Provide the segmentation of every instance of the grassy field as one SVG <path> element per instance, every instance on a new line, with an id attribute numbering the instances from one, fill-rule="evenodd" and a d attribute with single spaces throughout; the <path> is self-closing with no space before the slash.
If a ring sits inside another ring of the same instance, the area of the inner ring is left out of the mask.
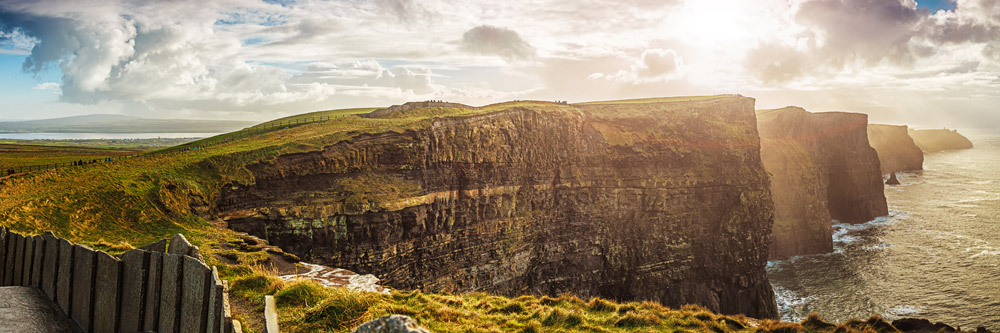
<path id="1" fill-rule="evenodd" d="M 368 113 L 379 108 L 352 108 L 350 109 L 343 109 L 320 111 L 305 113 L 276 119 L 252 126 L 253 128 L 268 127 L 280 124 L 294 123 L 300 121 L 307 121 L 311 119 L 322 118 L 331 118 Z"/>
<path id="2" fill-rule="evenodd" d="M 10 168 L 15 168 L 27 166 L 63 164 L 81 160 L 90 161 L 95 159 L 102 160 L 107 157 L 118 157 L 137 154 L 146 151 L 135 149 L 123 149 L 88 147 L 56 146 L 29 145 L 0 143 L 0 170 L 4 171 Z"/>
<path id="3" fill-rule="evenodd" d="M 606 101 L 598 101 L 578 103 L 574 103 L 574 105 L 585 105 L 608 104 L 635 104 L 658 103 L 679 102 L 702 101 L 728 97 L 734 95 L 714 95 L 712 96 L 684 96 L 674 97 L 652 98 L 618 100 Z"/>
<path id="4" fill-rule="evenodd" d="M 334 119 L 253 132 L 233 133 L 130 159 L 80 168 L 63 168 L 0 178 L 0 220 L 14 231 L 26 234 L 42 234 L 46 229 L 73 241 L 117 253 L 181 232 L 199 247 L 210 265 L 219 265 L 221 277 L 231 281 L 235 317 L 244 322 L 249 332 L 263 330 L 260 321 L 264 294 L 276 295 L 283 330 L 291 332 L 348 331 L 360 323 L 390 313 L 411 315 L 433 331 L 511 332 L 574 331 L 602 332 L 635 331 L 771 331 L 792 332 L 804 330 L 827 332 L 837 328 L 832 325 L 786 323 L 712 314 L 700 308 L 668 309 L 654 303 L 618 303 L 602 300 L 581 300 L 571 296 L 553 297 L 524 296 L 513 298 L 476 293 L 456 295 L 398 291 L 388 295 L 323 288 L 311 281 L 285 282 L 276 277 L 277 272 L 268 269 L 268 255 L 262 251 L 235 252 L 231 245 L 243 242 L 243 235 L 218 227 L 194 213 L 198 202 L 213 202 L 225 184 L 255 182 L 248 165 L 273 159 L 278 155 L 319 150 L 365 133 L 398 132 L 427 127 L 436 117 L 473 115 L 509 107 L 498 105 L 478 109 L 428 108 L 400 112 L 388 118 L 369 119 L 351 115 L 371 109 L 322 110 L 328 115 L 345 115 Z M 574 106 L 543 102 L 518 102 L 516 106 L 547 112 L 578 112 Z M 858 322 L 842 331 L 864 330 L 884 324 L 878 319 L 870 323 Z M 41 152 L 31 154 L 30 163 L 56 160 Z M 220 259 L 223 255 L 237 259 L 229 264 Z"/>
<path id="5" fill-rule="evenodd" d="M 31 140 L 9 139 L 0 139 L 0 144 L 13 145 L 48 146 L 71 147 L 83 147 L 109 149 L 119 149 L 150 150 L 169 147 L 197 140 L 199 138 L 162 138 L 140 139 L 43 139 Z"/>

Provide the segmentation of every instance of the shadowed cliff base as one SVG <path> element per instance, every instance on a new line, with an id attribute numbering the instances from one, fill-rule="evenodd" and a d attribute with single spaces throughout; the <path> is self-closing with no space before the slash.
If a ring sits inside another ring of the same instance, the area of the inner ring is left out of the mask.
<path id="1" fill-rule="evenodd" d="M 962 135 L 956 130 L 942 129 L 936 129 L 920 130 L 910 129 L 909 134 L 913 139 L 917 146 L 926 151 L 936 151 L 958 149 L 968 149 L 973 148 L 973 144 L 969 139 Z"/>
<path id="2" fill-rule="evenodd" d="M 411 104 L 373 113 L 369 121 L 429 116 L 433 119 L 405 131 L 358 134 L 317 151 L 283 155 L 248 167 L 254 182 L 225 184 L 210 220 L 218 217 L 235 230 L 249 232 L 313 262 L 376 275 L 386 287 L 451 292 L 486 291 L 504 295 L 569 293 L 620 300 L 654 300 L 672 307 L 694 302 L 715 311 L 762 317 L 776 316 L 776 305 L 764 270 L 772 212 L 767 176 L 761 164 L 752 99 L 739 96 L 718 96 L 696 100 L 674 99 L 611 102 L 581 105 L 538 102 L 512 102 L 472 109 L 450 104 Z"/>
<path id="3" fill-rule="evenodd" d="M 870 124 L 868 127 L 868 135 L 871 146 L 877 151 L 881 168 L 882 175 L 904 171 L 913 171 L 922 170 L 924 157 L 923 152 L 909 135 L 908 127 L 904 125 L 900 126 L 875 124 Z"/>
<path id="4" fill-rule="evenodd" d="M 769 259 L 785 259 L 796 255 L 832 252 L 833 248 L 831 219 L 847 223 L 862 223 L 888 214 L 878 157 L 874 149 L 870 147 L 867 135 L 867 115 L 841 112 L 811 113 L 797 107 L 758 111 L 757 118 L 761 141 L 761 157 L 765 167 L 772 177 L 771 190 L 775 207 L 775 218 Z"/>

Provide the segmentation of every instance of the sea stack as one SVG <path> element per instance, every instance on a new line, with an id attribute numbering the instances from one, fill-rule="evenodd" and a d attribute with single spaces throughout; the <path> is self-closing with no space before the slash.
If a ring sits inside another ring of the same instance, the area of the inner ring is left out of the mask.
<path id="1" fill-rule="evenodd" d="M 832 252 L 832 219 L 845 223 L 862 223 L 888 213 L 878 154 L 869 144 L 867 134 L 867 114 L 838 112 L 812 113 L 796 106 L 782 109 L 759 111 L 757 115 L 761 142 L 761 156 L 765 167 L 772 176 L 771 188 L 775 206 L 775 222 L 772 235 L 770 259 L 785 259 L 797 255 Z"/>
<path id="2" fill-rule="evenodd" d="M 886 182 L 887 185 L 899 185 L 900 183 L 897 178 L 897 176 L 895 172 L 892 172 L 889 179 Z"/>

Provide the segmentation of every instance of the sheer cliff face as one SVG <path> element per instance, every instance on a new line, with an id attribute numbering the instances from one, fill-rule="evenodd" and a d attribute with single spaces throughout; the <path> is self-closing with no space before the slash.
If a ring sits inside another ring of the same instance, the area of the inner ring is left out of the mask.
<path id="1" fill-rule="evenodd" d="M 772 176 L 772 193 L 775 205 L 775 219 L 770 258 L 783 260 L 795 255 L 832 252 L 832 218 L 847 223 L 861 223 L 887 214 L 887 205 L 885 200 L 878 156 L 867 140 L 867 116 L 863 114 L 845 113 L 810 113 L 800 108 L 791 107 L 758 113 L 758 123 L 761 139 L 761 156 L 765 167 Z"/>
<path id="2" fill-rule="evenodd" d="M 434 291 L 486 291 L 509 295 L 531 293 L 556 294 L 565 292 L 623 300 L 655 300 L 672 307 L 695 302 L 716 311 L 762 317 L 776 317 L 774 297 L 765 272 L 768 241 L 773 215 L 768 179 L 760 160 L 752 99 L 736 96 L 696 102 L 561 106 L 555 109 L 519 107 L 461 117 L 439 118 L 425 128 L 413 131 L 360 136 L 317 152 L 283 156 L 272 163 L 252 166 L 256 183 L 227 186 L 215 208 L 219 218 L 228 221 L 231 228 L 261 236 L 289 251 L 315 262 L 378 275 L 386 286 Z"/>
<path id="3" fill-rule="evenodd" d="M 967 138 L 959 133 L 955 130 L 942 129 L 920 130 L 909 129 L 909 134 L 913 139 L 916 145 L 923 150 L 928 151 L 936 151 L 958 149 L 966 149 L 973 148 L 972 142 Z"/>
<path id="4" fill-rule="evenodd" d="M 870 144 L 878 153 L 882 174 L 887 174 L 895 172 L 906 171 L 922 170 L 923 156 L 922 150 L 915 144 L 913 139 L 909 136 L 907 126 L 901 126 L 874 124 L 868 125 L 868 136 Z"/>

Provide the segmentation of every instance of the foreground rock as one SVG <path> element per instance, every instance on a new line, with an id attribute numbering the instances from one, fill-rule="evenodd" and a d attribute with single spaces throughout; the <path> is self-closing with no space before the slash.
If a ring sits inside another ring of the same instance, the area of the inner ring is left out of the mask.
<path id="1" fill-rule="evenodd" d="M 909 134 L 913 139 L 917 146 L 926 151 L 935 151 L 959 149 L 968 149 L 973 148 L 973 144 L 969 139 L 957 132 L 957 130 L 940 129 L 918 130 L 910 129 Z"/>
<path id="2" fill-rule="evenodd" d="M 365 323 L 360 326 L 351 333 L 429 333 L 429 331 L 420 326 L 415 320 L 407 316 L 399 315 L 387 315 Z"/>
<path id="3" fill-rule="evenodd" d="M 770 259 L 785 259 L 796 255 L 832 252 L 832 218 L 847 223 L 862 223 L 888 214 L 878 157 L 874 149 L 870 147 L 867 137 L 867 115 L 841 112 L 811 113 L 795 106 L 782 109 L 763 111 L 757 115 L 761 141 L 761 155 L 765 168 L 772 174 L 771 191 L 774 199 L 775 213 Z"/>
<path id="4" fill-rule="evenodd" d="M 896 172 L 922 170 L 923 156 L 923 151 L 915 144 L 913 139 L 909 135 L 907 126 L 884 125 L 878 124 L 870 124 L 867 131 L 870 145 L 875 149 L 878 154 L 882 174 L 888 174 Z"/>
<path id="5" fill-rule="evenodd" d="M 767 175 L 760 161 L 753 99 L 735 95 L 693 102 L 621 103 L 586 105 L 523 103 L 459 117 L 441 117 L 408 131 L 361 134 L 318 151 L 281 156 L 271 162 L 250 166 L 255 183 L 226 185 L 214 211 L 234 229 L 256 235 L 308 261 L 377 276 L 386 287 L 438 292 L 486 291 L 505 295 L 573 293 L 583 297 L 597 296 L 619 300 L 651 300 L 675 307 L 694 302 L 721 313 L 739 313 L 757 317 L 774 317 L 778 313 L 765 269 L 768 241 L 773 214 Z M 450 112 L 444 108 L 398 108 L 398 112 L 380 113 L 387 118 L 355 119 L 359 126 L 384 123 L 411 113 Z"/>

